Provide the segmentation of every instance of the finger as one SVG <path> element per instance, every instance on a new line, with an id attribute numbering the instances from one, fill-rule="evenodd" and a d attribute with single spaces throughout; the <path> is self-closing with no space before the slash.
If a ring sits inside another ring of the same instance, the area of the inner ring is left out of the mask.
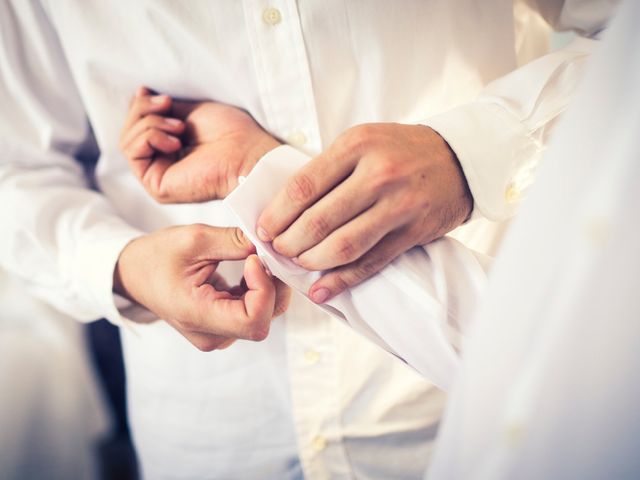
<path id="1" fill-rule="evenodd" d="M 127 158 L 134 163 L 140 159 L 149 159 L 157 152 L 168 154 L 174 153 L 180 149 L 182 144 L 180 139 L 161 130 L 153 128 L 144 131 L 136 138 L 134 139 L 124 151 Z"/>
<path id="2" fill-rule="evenodd" d="M 230 338 L 237 338 L 258 341 L 263 340 L 268 335 L 270 323 L 274 310 L 276 291 L 274 283 L 265 271 L 257 257 L 253 254 L 245 261 L 244 275 L 249 289 L 241 299 L 232 298 L 228 292 L 217 292 L 209 283 L 198 287 L 198 299 L 195 303 L 199 316 L 198 331 L 212 333 Z"/>
<path id="3" fill-rule="evenodd" d="M 268 326 L 274 313 L 276 300 L 276 285 L 272 276 L 268 274 L 257 256 L 258 255 L 250 255 L 245 262 L 244 275 L 248 290 L 244 297 L 245 306 L 249 318 L 258 326 L 267 326 L 264 337 L 268 332 Z M 256 331 L 260 332 L 260 328 Z"/>
<path id="4" fill-rule="evenodd" d="M 181 147 L 182 143 L 178 138 L 156 129 L 151 129 L 144 132 L 132 142 L 129 145 L 124 151 L 126 157 L 133 172 L 137 178 L 142 179 L 148 168 L 153 157 L 158 153 L 172 154 L 178 151 Z"/>
<path id="5" fill-rule="evenodd" d="M 353 170 L 357 162 L 357 158 L 353 157 L 340 146 L 332 146 L 324 153 L 312 160 L 289 179 L 286 184 L 260 215 L 257 224 L 257 232 L 262 241 L 270 241 L 281 233 L 299 217 L 302 212 L 347 177 Z"/>
<path id="6" fill-rule="evenodd" d="M 235 227 L 216 227 L 205 225 L 195 225 L 191 234 L 196 237 L 194 243 L 197 243 L 197 247 L 201 258 L 218 262 L 224 260 L 241 260 L 246 258 L 255 252 L 255 247 L 239 228 Z M 246 283 L 249 289 L 248 280 L 245 278 Z"/>
<path id="7" fill-rule="evenodd" d="M 352 220 L 356 216 L 372 206 L 376 198 L 376 192 L 372 189 L 366 187 L 366 177 L 357 170 L 350 176 L 308 209 L 290 226 L 273 240 L 273 248 L 279 253 L 288 257 L 295 257 L 317 245 L 336 229 Z"/>
<path id="8" fill-rule="evenodd" d="M 127 148 L 132 141 L 145 131 L 151 129 L 156 129 L 177 136 L 181 135 L 184 131 L 185 125 L 183 121 L 179 119 L 166 117 L 154 114 L 151 114 L 144 117 L 132 125 L 128 130 L 123 132 L 120 145 L 123 150 Z"/>
<path id="9" fill-rule="evenodd" d="M 289 305 L 291 297 L 292 291 L 285 283 L 278 279 L 274 278 L 276 293 L 275 303 L 273 316 L 276 317 L 283 314 L 287 309 Z"/>
<path id="10" fill-rule="evenodd" d="M 163 203 L 193 203 L 218 198 L 215 193 L 219 189 L 215 180 L 207 181 L 204 177 L 204 173 L 198 175 L 198 171 L 203 171 L 203 165 L 215 163 L 216 159 L 209 154 L 198 152 L 192 152 L 192 147 L 187 145 L 170 157 L 171 163 L 171 170 L 169 174 L 162 177 L 160 188 L 154 198 Z"/>
<path id="11" fill-rule="evenodd" d="M 371 277 L 404 252 L 414 246 L 412 242 L 408 240 L 404 230 L 398 230 L 389 234 L 367 253 L 356 261 L 325 274 L 309 288 L 309 296 L 314 302 L 319 304 L 324 303 L 343 291 L 356 285 Z"/>
<path id="12" fill-rule="evenodd" d="M 142 171 L 142 176 L 141 181 L 146 190 L 154 199 L 160 203 L 172 203 L 173 197 L 171 191 L 165 187 L 168 183 L 165 175 L 168 170 L 176 165 L 175 157 L 163 155 L 154 155 L 151 159 L 139 160 L 130 163 L 132 171 L 137 175 Z"/>
<path id="13" fill-rule="evenodd" d="M 167 95 L 162 94 L 158 95 L 152 94 L 150 90 L 145 87 L 141 87 L 136 92 L 135 96 L 132 98 L 126 118 L 124 123 L 123 132 L 127 131 L 141 118 L 146 115 L 153 113 L 163 113 L 167 112 L 171 109 L 172 99 Z"/>
<path id="14" fill-rule="evenodd" d="M 358 259 L 375 246 L 385 235 L 399 227 L 405 222 L 404 218 L 388 208 L 388 203 L 381 201 L 346 224 L 336 230 L 316 246 L 304 252 L 295 259 L 296 263 L 309 270 L 327 270 L 348 264 Z"/>

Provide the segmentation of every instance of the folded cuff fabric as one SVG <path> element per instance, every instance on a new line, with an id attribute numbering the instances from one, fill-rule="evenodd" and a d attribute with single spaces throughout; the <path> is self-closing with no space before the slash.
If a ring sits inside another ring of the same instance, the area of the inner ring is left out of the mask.
<path id="1" fill-rule="evenodd" d="M 486 285 L 486 269 L 488 265 L 487 258 L 468 249 L 454 239 L 445 237 L 424 247 L 415 247 L 399 257 L 376 275 L 337 296 L 324 305 L 318 307 L 346 323 L 378 345 L 401 359 L 435 384 L 446 390 L 456 373 L 460 344 L 477 300 Z M 259 257 L 274 275 L 305 296 L 311 286 L 323 273 L 304 269 L 274 251 L 269 243 L 262 242 L 256 235 L 255 225 L 261 212 L 284 185 L 288 177 L 305 164 L 310 157 L 286 145 L 273 150 L 263 157 L 251 173 L 225 200 L 225 204 L 235 216 L 241 229 L 256 246 Z"/>

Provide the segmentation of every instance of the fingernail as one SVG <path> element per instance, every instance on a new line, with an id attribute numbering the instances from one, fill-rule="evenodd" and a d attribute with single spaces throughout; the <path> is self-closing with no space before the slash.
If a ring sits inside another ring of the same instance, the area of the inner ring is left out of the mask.
<path id="1" fill-rule="evenodd" d="M 268 233 L 267 232 L 264 228 L 260 227 L 258 227 L 257 230 L 257 234 L 261 241 L 267 242 L 271 240 Z"/>
<path id="2" fill-rule="evenodd" d="M 311 293 L 311 298 L 315 303 L 320 304 L 326 302 L 330 295 L 330 291 L 326 288 L 319 288 Z"/>
<path id="3" fill-rule="evenodd" d="M 171 135 L 167 135 L 167 137 L 171 143 L 175 144 L 179 144 L 180 142 L 180 140 L 176 137 Z"/>
<path id="4" fill-rule="evenodd" d="M 167 97 L 165 96 L 167 95 L 157 95 L 159 96 L 154 96 L 150 98 L 151 103 L 157 104 L 161 104 L 165 102 Z"/>
<path id="5" fill-rule="evenodd" d="M 182 121 L 178 119 L 172 118 L 166 118 L 164 121 L 169 124 L 172 125 L 177 126 L 182 124 Z"/>

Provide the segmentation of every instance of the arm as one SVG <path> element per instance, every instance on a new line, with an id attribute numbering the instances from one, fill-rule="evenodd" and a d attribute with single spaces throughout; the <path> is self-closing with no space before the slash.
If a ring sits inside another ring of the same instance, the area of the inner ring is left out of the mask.
<path id="1" fill-rule="evenodd" d="M 103 317 L 119 323 L 120 316 L 112 294 L 113 269 L 121 249 L 134 238 L 143 234 L 119 218 L 104 197 L 90 189 L 82 167 L 73 157 L 83 145 L 93 141 L 82 103 L 53 28 L 47 21 L 45 13 L 36 2 L 1 2 L 0 17 L 3 40 L 0 46 L 0 103 L 3 113 L 0 119 L 0 195 L 2 234 L 1 238 L 0 261 L 9 272 L 20 277 L 35 294 L 65 313 L 79 320 L 88 321 Z"/>
<path id="2" fill-rule="evenodd" d="M 3 42 L 0 48 L 1 72 L 0 103 L 7 114 L 1 117 L 0 162 L 0 217 L 4 230 L 0 240 L 0 263 L 10 272 L 19 277 L 41 298 L 74 318 L 85 321 L 103 317 L 120 324 L 123 318 L 115 303 L 114 291 L 149 310 L 159 318 L 163 318 L 202 351 L 225 347 L 236 338 L 261 339 L 268 333 L 270 320 L 284 309 L 288 298 L 286 290 L 269 277 L 255 258 L 249 257 L 245 265 L 245 284 L 235 287 L 227 286 L 215 273 L 219 260 L 246 258 L 254 248 L 234 229 L 220 229 L 198 225 L 171 228 L 145 235 L 124 222 L 101 194 L 90 189 L 82 168 L 73 157 L 90 137 L 84 109 L 53 29 L 37 2 L 1 2 L 0 9 Z M 153 279 L 145 277 L 153 270 Z"/>
<path id="3" fill-rule="evenodd" d="M 545 0 L 529 0 L 525 2 L 539 12 L 555 30 L 572 30 L 580 36 L 566 47 L 537 59 L 490 83 L 474 101 L 424 121 L 444 138 L 457 156 L 474 199 L 475 213 L 493 220 L 504 220 L 514 214 L 526 188 L 530 185 L 541 154 L 555 121 L 567 106 L 582 77 L 584 65 L 597 44 L 596 35 L 604 29 L 613 9 L 611 2 L 595 1 L 572 1 L 556 2 Z"/>
<path id="4" fill-rule="evenodd" d="M 247 175 L 263 155 L 281 143 L 261 128 L 247 112 L 231 106 L 211 101 L 196 102 L 176 100 L 166 95 L 155 95 L 145 87 L 139 87 L 133 99 L 121 134 L 120 147 L 127 158 L 132 171 L 150 195 L 160 203 L 200 202 L 223 198 L 236 186 L 238 177 Z"/>
<path id="5" fill-rule="evenodd" d="M 457 370 L 459 350 L 477 301 L 486 283 L 487 258 L 469 250 L 452 238 L 443 238 L 425 247 L 414 248 L 396 258 L 392 263 L 370 278 L 340 294 L 319 307 L 342 320 L 362 335 L 407 363 L 428 379 L 444 389 L 448 387 Z M 320 276 L 320 272 L 306 270 L 275 252 L 270 244 L 259 239 L 255 228 L 258 214 L 284 184 L 289 176 L 310 160 L 308 156 L 288 146 L 282 146 L 268 153 L 240 186 L 225 199 L 225 203 L 237 217 L 238 224 L 257 247 L 258 254 L 273 274 L 304 295 Z"/>
<path id="6" fill-rule="evenodd" d="M 593 46 L 594 40 L 581 38 L 568 47 L 534 61 L 489 85 L 476 101 L 424 121 L 424 125 L 375 124 L 355 126 L 342 134 L 328 149 L 297 172 L 264 210 L 258 221 L 260 239 L 273 242 L 276 252 L 295 259 L 302 266 L 311 270 L 333 270 L 313 284 L 309 292 L 314 301 L 321 303 L 368 278 L 408 249 L 431 242 L 455 228 L 469 218 L 472 211 L 494 220 L 502 220 L 513 214 L 522 190 L 529 183 L 548 130 L 567 104 L 580 77 L 581 68 Z M 590 35 L 603 28 L 611 8 L 602 6 L 607 2 L 570 2 L 554 3 L 544 12 L 566 22 L 575 20 L 577 30 Z"/>

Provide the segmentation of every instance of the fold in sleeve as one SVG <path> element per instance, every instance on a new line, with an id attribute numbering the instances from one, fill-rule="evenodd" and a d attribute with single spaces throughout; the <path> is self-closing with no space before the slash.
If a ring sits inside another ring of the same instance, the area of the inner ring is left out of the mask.
<path id="1" fill-rule="evenodd" d="M 82 104 L 55 33 L 44 12 L 37 2 L 16 2 L 0 2 L 0 103 L 3 113 L 0 119 L 0 220 L 3 230 L 0 240 L 0 264 L 12 274 L 20 278 L 32 292 L 59 310 L 81 321 L 88 321 L 104 317 L 116 323 L 122 321 L 112 291 L 113 271 L 120 252 L 126 244 L 141 233 L 119 218 L 104 197 L 90 188 L 84 170 L 74 156 L 92 137 Z"/>
<path id="2" fill-rule="evenodd" d="M 550 130 L 558 116 L 564 111 L 581 79 L 584 64 L 598 42 L 593 39 L 605 26 L 614 6 L 612 2 L 583 1 L 550 2 L 541 0 L 528 2 L 557 30 L 572 30 L 581 35 L 566 47 L 539 58 L 490 83 L 474 101 L 430 118 L 422 122 L 441 134 L 457 155 L 474 199 L 474 217 L 483 216 L 496 222 L 513 216 L 524 193 L 533 180 L 533 176 Z"/>

